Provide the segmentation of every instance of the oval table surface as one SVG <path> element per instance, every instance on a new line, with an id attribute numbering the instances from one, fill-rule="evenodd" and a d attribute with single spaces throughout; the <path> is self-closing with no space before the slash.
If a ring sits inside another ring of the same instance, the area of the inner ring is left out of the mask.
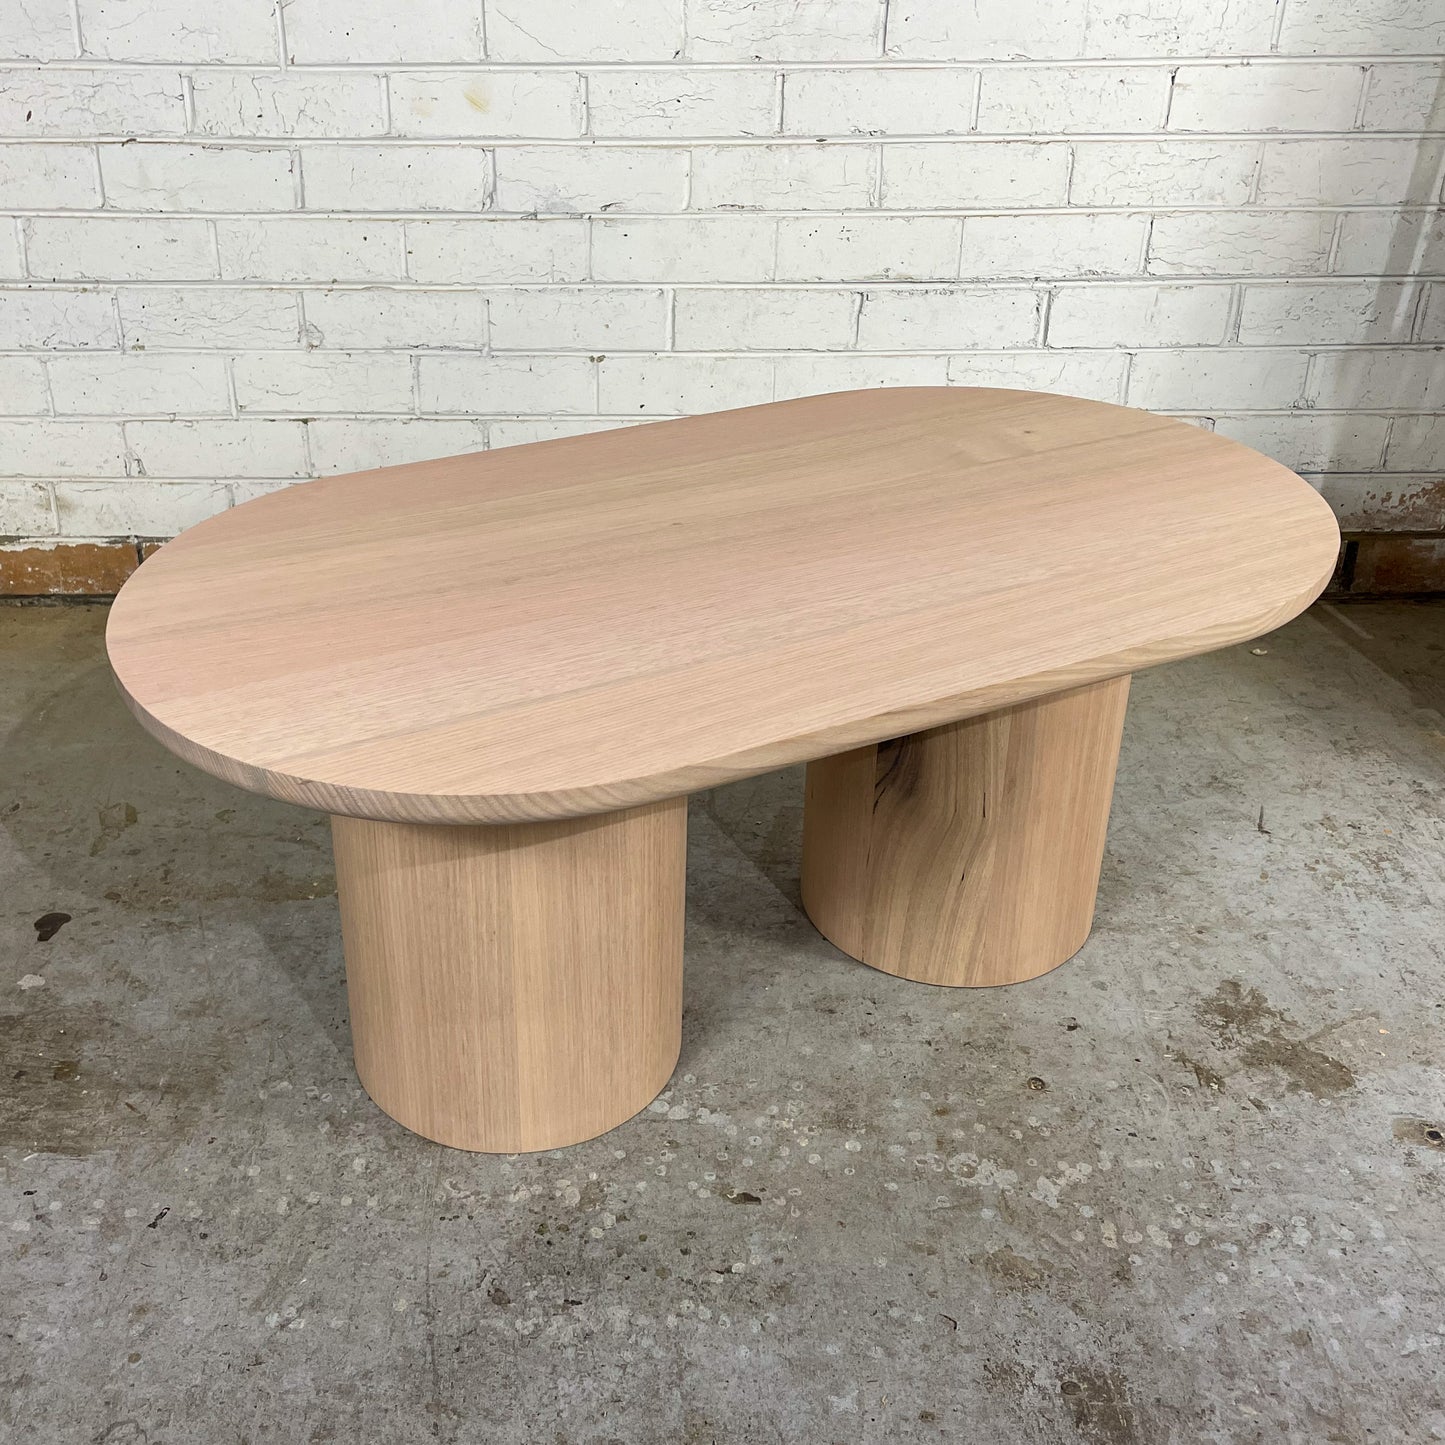
<path id="1" fill-rule="evenodd" d="M 1319 593 L 1335 564 L 1339 532 L 1326 502 L 1293 472 L 1233 441 L 1137 410 L 1054 395 L 993 389 L 911 388 L 839 393 L 306 482 L 250 501 L 193 527 L 149 558 L 122 589 L 108 620 L 108 652 L 124 696 L 142 723 L 181 757 L 234 784 L 336 814 L 419 823 L 502 823 L 577 816 L 627 807 L 908 733 L 1252 637 L 1292 617 Z"/>

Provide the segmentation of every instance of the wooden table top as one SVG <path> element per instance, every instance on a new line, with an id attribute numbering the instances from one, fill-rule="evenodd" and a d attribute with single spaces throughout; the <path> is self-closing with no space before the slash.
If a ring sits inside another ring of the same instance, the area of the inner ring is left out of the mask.
<path id="1" fill-rule="evenodd" d="M 923 388 L 841 393 L 296 484 L 203 522 L 160 550 L 128 582 L 113 607 L 106 637 L 120 687 L 141 722 L 178 755 L 234 784 L 334 813 L 417 822 L 507 822 L 589 814 L 679 794 L 1250 638 L 1295 616 L 1327 582 L 1339 534 L 1325 501 L 1288 469 L 1230 440 L 1139 411 L 1059 396 L 991 389 Z"/>

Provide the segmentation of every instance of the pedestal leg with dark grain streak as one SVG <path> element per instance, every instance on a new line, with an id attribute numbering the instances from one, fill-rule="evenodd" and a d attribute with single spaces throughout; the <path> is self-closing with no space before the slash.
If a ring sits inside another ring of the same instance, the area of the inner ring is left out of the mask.
<path id="1" fill-rule="evenodd" d="M 549 1149 L 587 1140 L 620 1124 L 646 1106 L 668 1082 L 680 1049 L 686 818 L 686 797 L 639 808 L 562 822 L 478 827 L 419 826 L 334 816 L 333 831 L 356 1068 L 366 1091 L 387 1114 L 425 1138 L 467 1150 L 508 1153 Z"/>
<path id="2" fill-rule="evenodd" d="M 1047 972 L 1071 957 L 1089 936 L 1129 685 L 1127 676 L 1070 690 L 943 727 L 816 761 L 807 768 L 802 875 L 803 905 L 817 928 L 844 952 L 884 972 L 926 983 L 971 987 L 1016 982 Z"/>

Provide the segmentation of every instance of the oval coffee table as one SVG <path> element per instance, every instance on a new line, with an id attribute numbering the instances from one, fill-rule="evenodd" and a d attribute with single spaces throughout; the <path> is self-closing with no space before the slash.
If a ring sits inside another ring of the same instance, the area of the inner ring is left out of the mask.
<path id="1" fill-rule="evenodd" d="M 182 758 L 236 785 L 331 813 L 357 1072 L 374 1101 L 411 1130 L 461 1149 L 512 1152 L 552 1148 L 601 1134 L 647 1105 L 668 1081 L 680 1047 L 686 795 L 697 789 L 807 760 L 803 901 L 817 927 L 846 953 L 896 976 L 950 986 L 1012 983 L 1053 969 L 1082 946 L 1091 924 L 1130 671 L 1248 639 L 1298 614 L 1322 589 L 1336 560 L 1338 529 L 1324 500 L 1284 466 L 1192 426 L 1117 406 L 1018 391 L 921 388 L 836 394 L 296 484 L 194 526 L 143 564 L 114 603 L 106 639 L 119 686 L 142 725 Z"/>

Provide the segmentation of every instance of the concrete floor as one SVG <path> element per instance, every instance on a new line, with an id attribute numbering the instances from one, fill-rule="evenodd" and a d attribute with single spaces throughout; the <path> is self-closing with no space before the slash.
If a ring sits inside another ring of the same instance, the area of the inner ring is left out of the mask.
<path id="1" fill-rule="evenodd" d="M 757 779 L 695 800 L 691 837 L 685 1039 L 677 1076 L 653 1109 L 600 1140 L 555 1154 L 506 1159 L 451 1152 L 410 1135 L 369 1104 L 352 1072 L 326 820 L 213 783 L 153 745 L 123 713 L 102 661 L 103 608 L 0 608 L 5 743 L 0 819 L 0 1440 L 128 1445 L 242 1442 L 687 1442 L 1327 1442 L 1445 1441 L 1445 718 L 1445 606 L 1380 605 L 1314 613 L 1261 643 L 1162 669 L 1136 680 L 1095 933 L 1081 955 L 1053 975 L 1012 989 L 955 993 L 896 981 L 846 959 L 815 934 L 798 908 L 799 772 Z"/>

